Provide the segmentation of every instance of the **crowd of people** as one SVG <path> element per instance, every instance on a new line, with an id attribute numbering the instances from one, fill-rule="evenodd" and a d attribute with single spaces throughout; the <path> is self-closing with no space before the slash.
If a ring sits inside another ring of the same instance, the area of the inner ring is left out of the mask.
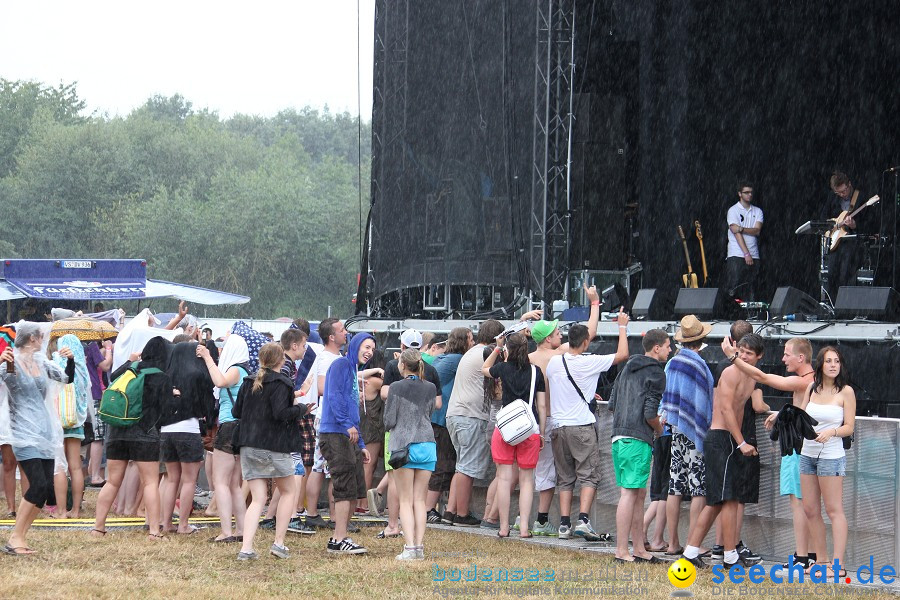
<path id="1" fill-rule="evenodd" d="M 833 524 L 833 558 L 843 559 L 848 532 L 841 497 L 845 464 L 843 439 L 853 435 L 855 400 L 839 350 L 823 347 L 813 367 L 811 343 L 799 337 L 784 345 L 785 378 L 757 369 L 764 347 L 748 322 L 736 321 L 722 347 L 725 356 L 715 375 L 698 352 L 712 329 L 692 316 L 683 318 L 674 339 L 681 347 L 671 359 L 672 341 L 663 329 L 644 333 L 642 354 L 629 356 L 627 314 L 619 312 L 616 352 L 602 355 L 588 353 L 600 317 L 600 299 L 594 287 L 584 289 L 591 306 L 588 324 L 571 324 L 564 344 L 558 322 L 542 320 L 538 311 L 521 316 L 528 326 L 507 329 L 494 319 L 452 330 L 445 338 L 409 329 L 400 335 L 400 352 L 385 352 L 367 332 L 349 336 L 341 320 L 325 318 L 314 333 L 306 320 L 296 319 L 276 342 L 239 321 L 217 346 L 183 306 L 164 328 L 145 310 L 120 332 L 115 344 L 80 343 L 73 335 L 50 340 L 46 326 L 20 321 L 14 346 L 0 354 L 0 423 L 5 497 L 16 524 L 3 552 L 31 555 L 25 535 L 42 509 L 57 517 L 79 517 L 84 483 L 100 487 L 92 536 L 104 538 L 109 512 L 145 514 L 149 540 L 199 532 L 189 521 L 200 469 L 205 467 L 214 495 L 208 514 L 218 514 L 222 530 L 209 542 L 240 545 L 237 560 L 258 559 L 253 540 L 260 525 L 276 530 L 271 556 L 289 558 L 286 534 L 333 529 L 325 546 L 331 554 L 365 554 L 367 549 L 352 538 L 354 514 L 388 515 L 378 538 L 404 538 L 398 560 L 424 560 L 426 523 L 493 529 L 498 537 L 546 535 L 616 543 L 616 561 L 660 562 L 653 552 L 684 557 L 699 567 L 705 556 L 746 567 L 760 560 L 739 538 L 745 505 L 758 500 L 759 474 L 755 417 L 769 410 L 756 383 L 793 393 L 793 409 L 767 417 L 765 427 L 793 430 L 787 420 L 808 415 L 818 422 L 809 438 L 797 442 L 781 463 L 781 492 L 791 497 L 796 543 L 796 555 L 784 566 L 808 568 L 828 556 L 821 503 Z M 597 488 L 613 481 L 600 470 L 600 447 L 610 447 L 620 496 L 614 534 L 595 530 L 590 518 Z M 135 379 L 142 388 L 140 414 L 127 423 L 108 418 L 104 390 Z M 524 402 L 534 426 L 524 435 L 510 440 L 498 426 L 497 412 Z M 620 364 L 608 403 L 613 423 L 611 440 L 600 439 L 598 382 L 614 366 Z M 472 512 L 473 484 L 488 477 L 492 462 L 496 466 L 482 517 Z M 679 543 L 678 520 L 684 500 L 689 500 L 690 525 L 685 547 Z M 62 393 L 74 395 L 74 415 L 62 415 Z M 319 501 L 327 482 L 329 522 L 319 514 Z M 559 524 L 551 525 L 549 517 L 555 494 L 559 503 Z M 88 435 L 88 466 L 83 474 L 80 446 Z M 718 535 L 712 549 L 701 545 L 714 524 Z M 16 464 L 21 475 L 22 499 L 16 506 Z M 518 488 L 518 515 L 511 524 L 511 501 Z M 67 481 L 72 489 L 72 507 L 66 512 Z M 531 522 L 534 491 L 538 493 L 537 517 Z M 577 516 L 571 513 L 576 488 L 578 492 Z M 385 475 L 376 483 L 377 465 L 383 465 Z"/>

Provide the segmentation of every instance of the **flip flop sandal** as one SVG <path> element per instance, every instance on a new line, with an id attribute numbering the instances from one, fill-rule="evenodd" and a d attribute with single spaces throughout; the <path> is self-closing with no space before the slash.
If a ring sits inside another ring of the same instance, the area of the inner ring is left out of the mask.
<path id="1" fill-rule="evenodd" d="M 384 529 L 376 535 L 376 539 L 397 538 L 402 537 L 403 533 L 401 532 L 394 534 L 387 534 Z"/>
<path id="2" fill-rule="evenodd" d="M 90 532 L 95 532 L 102 535 L 101 536 L 101 537 L 105 536 L 107 533 L 107 531 L 105 530 L 101 530 L 94 528 L 90 530 L 92 531 Z"/>
<path id="3" fill-rule="evenodd" d="M 667 551 L 666 550 L 665 555 L 669 556 L 673 556 L 682 555 L 684 552 L 684 547 L 682 547 L 672 552 Z"/>
<path id="4" fill-rule="evenodd" d="M 654 556 L 648 559 L 646 558 L 635 556 L 634 558 L 634 562 L 638 563 L 659 564 L 663 562 L 662 560 Z"/>
<path id="5" fill-rule="evenodd" d="M 219 539 L 215 538 L 217 537 L 213 537 L 208 540 L 211 543 L 234 543 L 238 541 L 234 535 Z"/>
<path id="6" fill-rule="evenodd" d="M 657 548 L 649 547 L 645 549 L 648 551 L 654 553 L 662 553 L 666 551 L 667 546 L 663 544 L 663 546 Z"/>
<path id="7" fill-rule="evenodd" d="M 13 547 L 7 544 L 0 551 L 6 554 L 14 556 L 28 556 L 37 553 L 29 547 Z"/>

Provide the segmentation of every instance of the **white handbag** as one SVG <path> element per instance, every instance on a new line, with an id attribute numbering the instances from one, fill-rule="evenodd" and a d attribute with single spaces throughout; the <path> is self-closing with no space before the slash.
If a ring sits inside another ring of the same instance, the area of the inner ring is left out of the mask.
<path id="1" fill-rule="evenodd" d="M 535 366 L 532 365 L 531 383 L 528 403 L 521 399 L 517 399 L 500 409 L 496 415 L 496 423 L 502 438 L 508 444 L 514 446 L 524 441 L 534 434 L 539 433 L 539 427 L 532 411 L 536 378 Z"/>

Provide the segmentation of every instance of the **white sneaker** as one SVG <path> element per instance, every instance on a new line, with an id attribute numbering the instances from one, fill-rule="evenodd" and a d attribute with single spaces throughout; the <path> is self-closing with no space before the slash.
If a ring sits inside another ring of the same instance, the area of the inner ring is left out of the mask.
<path id="1" fill-rule="evenodd" d="M 425 560 L 424 546 L 417 546 L 416 549 L 417 560 Z"/>
<path id="2" fill-rule="evenodd" d="M 571 534 L 571 530 L 569 526 L 565 525 L 560 525 L 558 531 L 558 539 L 566 540 L 570 538 Z"/>
<path id="3" fill-rule="evenodd" d="M 417 548 L 416 547 L 404 546 L 404 549 L 402 553 L 396 556 L 396 560 L 405 561 L 412 561 L 419 560 Z"/>

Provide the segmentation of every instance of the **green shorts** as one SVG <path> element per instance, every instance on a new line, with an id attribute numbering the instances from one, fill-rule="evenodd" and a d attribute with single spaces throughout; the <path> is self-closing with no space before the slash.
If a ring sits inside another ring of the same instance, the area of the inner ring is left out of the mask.
<path id="1" fill-rule="evenodd" d="M 619 487 L 630 489 L 640 489 L 646 487 L 649 479 L 652 459 L 652 446 L 646 442 L 632 438 L 623 438 L 614 442 L 612 446 L 612 454 L 614 466 L 616 483 Z"/>

